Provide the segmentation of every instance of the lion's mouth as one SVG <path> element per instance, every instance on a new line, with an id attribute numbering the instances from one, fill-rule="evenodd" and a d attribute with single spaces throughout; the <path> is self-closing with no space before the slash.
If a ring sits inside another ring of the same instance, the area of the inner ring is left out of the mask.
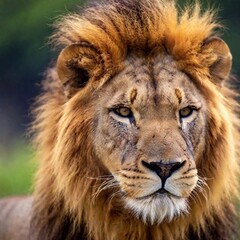
<path id="1" fill-rule="evenodd" d="M 152 197 L 162 198 L 163 197 L 171 197 L 175 198 L 180 199 L 181 197 L 174 194 L 170 192 L 164 188 L 161 188 L 156 191 L 152 193 L 145 196 L 136 198 L 136 199 L 141 200 L 146 199 Z"/>
<path id="2" fill-rule="evenodd" d="M 173 218 L 180 215 L 184 213 L 188 214 L 188 205 L 187 201 L 184 197 L 180 197 L 173 194 L 167 190 L 161 188 L 151 194 L 142 197 L 136 198 L 126 198 L 126 207 L 132 211 L 137 218 L 141 219 L 143 222 L 153 224 L 159 224 L 165 219 L 170 222 Z"/>

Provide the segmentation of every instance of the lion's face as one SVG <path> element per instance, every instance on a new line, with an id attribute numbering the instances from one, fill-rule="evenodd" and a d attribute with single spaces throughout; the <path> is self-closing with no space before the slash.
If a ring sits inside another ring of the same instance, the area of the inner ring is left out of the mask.
<path id="1" fill-rule="evenodd" d="M 99 98 L 98 111 L 94 145 L 98 156 L 110 173 L 118 183 L 127 207 L 133 210 L 134 214 L 151 223 L 160 222 L 165 218 L 169 220 L 180 213 L 188 211 L 188 201 L 198 184 L 198 172 L 196 166 L 199 155 L 203 152 L 205 128 L 206 122 L 205 118 L 204 99 L 186 74 L 178 71 L 172 59 L 168 56 L 159 55 L 150 61 L 139 57 L 130 57 L 125 63 L 125 68 L 103 88 Z"/>

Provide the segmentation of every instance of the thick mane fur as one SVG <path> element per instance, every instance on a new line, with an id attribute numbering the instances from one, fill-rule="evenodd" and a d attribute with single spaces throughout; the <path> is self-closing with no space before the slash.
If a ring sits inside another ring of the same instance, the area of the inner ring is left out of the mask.
<path id="1" fill-rule="evenodd" d="M 200 52 L 204 40 L 216 34 L 215 30 L 221 26 L 215 20 L 213 11 L 207 11 L 202 13 L 199 5 L 197 4 L 178 11 L 175 1 L 171 0 L 148 1 L 142 0 L 136 0 L 130 1 L 126 0 L 122 1 L 108 0 L 87 9 L 81 15 L 77 14 L 73 14 L 64 17 L 57 22 L 56 26 L 57 30 L 55 34 L 52 38 L 56 45 L 68 46 L 74 43 L 85 42 L 89 43 L 100 51 L 105 62 L 105 67 L 111 71 L 115 70 L 119 67 L 129 51 L 139 51 L 150 52 L 158 48 L 166 50 L 178 63 L 180 68 L 190 72 L 197 72 L 200 76 L 208 74 L 209 66 L 216 60 L 211 52 Z"/>
<path id="2" fill-rule="evenodd" d="M 205 177 L 209 187 L 191 203 L 191 214 L 174 219 L 171 223 L 163 222 L 160 227 L 156 225 L 148 226 L 120 210 L 124 208 L 121 202 L 108 191 L 103 192 L 94 198 L 102 181 L 96 178 L 105 174 L 105 169 L 97 159 L 92 145 L 93 139 L 92 133 L 94 124 L 96 120 L 93 108 L 95 99 L 83 92 L 81 105 L 74 97 L 68 101 L 64 93 L 55 68 L 49 70 L 44 85 L 44 91 L 37 101 L 37 107 L 34 112 L 35 120 L 32 126 L 39 159 L 39 170 L 36 177 L 35 197 L 32 224 L 32 233 L 33 239 L 82 239 L 83 237 L 96 240 L 113 239 L 223 239 L 227 233 L 221 230 L 221 225 L 226 229 L 233 230 L 232 222 L 235 215 L 232 199 L 237 198 L 238 172 L 239 167 L 237 162 L 239 137 L 238 128 L 239 119 L 236 114 L 237 105 L 235 101 L 233 92 L 226 87 L 217 87 L 210 81 L 203 81 L 207 78 L 211 79 L 209 68 L 216 60 L 216 56 L 212 52 L 206 51 L 200 51 L 206 39 L 216 35 L 215 30 L 221 26 L 216 22 L 212 10 L 202 13 L 198 4 L 179 11 L 174 0 L 109 0 L 101 3 L 97 3 L 87 9 L 80 15 L 76 13 L 64 17 L 57 22 L 56 31 L 52 39 L 56 45 L 66 47 L 73 44 L 82 44 L 100 53 L 102 63 L 100 71 L 111 76 L 120 71 L 122 63 L 129 52 L 137 52 L 152 53 L 156 49 L 167 51 L 177 63 L 179 69 L 191 75 L 207 99 L 209 111 L 207 145 L 202 157 L 202 162 L 198 163 L 199 175 Z M 100 87 L 104 82 L 98 82 Z"/>

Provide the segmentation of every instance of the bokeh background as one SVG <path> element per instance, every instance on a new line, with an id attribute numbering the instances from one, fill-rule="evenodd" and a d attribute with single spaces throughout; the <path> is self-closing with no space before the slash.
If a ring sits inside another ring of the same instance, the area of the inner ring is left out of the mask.
<path id="1" fill-rule="evenodd" d="M 53 31 L 52 24 L 58 16 L 73 11 L 77 11 L 77 6 L 83 6 L 86 1 L 74 0 L 0 0 L 0 196 L 19 194 L 25 194 L 31 192 L 32 178 L 34 172 L 36 168 L 34 157 L 34 152 L 29 144 L 25 133 L 31 119 L 29 112 L 30 107 L 33 102 L 35 97 L 40 91 L 39 83 L 41 82 L 44 72 L 49 65 L 55 61 L 57 53 L 51 50 L 51 46 L 48 45 L 48 38 Z M 229 44 L 233 55 L 233 74 L 240 77 L 240 0 L 212 0 L 204 1 L 198 0 L 205 6 L 213 6 L 219 10 L 219 19 L 226 27 L 222 38 Z M 178 0 L 179 4 L 184 4 L 184 0 Z"/>

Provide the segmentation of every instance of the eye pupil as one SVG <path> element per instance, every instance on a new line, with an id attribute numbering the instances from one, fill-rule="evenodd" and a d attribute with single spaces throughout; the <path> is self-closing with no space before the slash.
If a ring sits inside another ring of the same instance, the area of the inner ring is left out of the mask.
<path id="1" fill-rule="evenodd" d="M 189 107 L 184 107 L 186 108 L 181 109 L 179 113 L 181 118 L 185 118 L 191 115 L 193 111 L 193 109 Z"/>
<path id="2" fill-rule="evenodd" d="M 132 116 L 132 112 L 129 108 L 125 107 L 120 107 L 114 110 L 114 112 L 118 115 L 122 117 L 129 118 Z"/>
<path id="3" fill-rule="evenodd" d="M 124 117 L 128 117 L 129 116 L 131 112 L 130 109 L 129 109 L 125 107 L 121 107 L 120 109 L 119 107 L 119 114 Z"/>

